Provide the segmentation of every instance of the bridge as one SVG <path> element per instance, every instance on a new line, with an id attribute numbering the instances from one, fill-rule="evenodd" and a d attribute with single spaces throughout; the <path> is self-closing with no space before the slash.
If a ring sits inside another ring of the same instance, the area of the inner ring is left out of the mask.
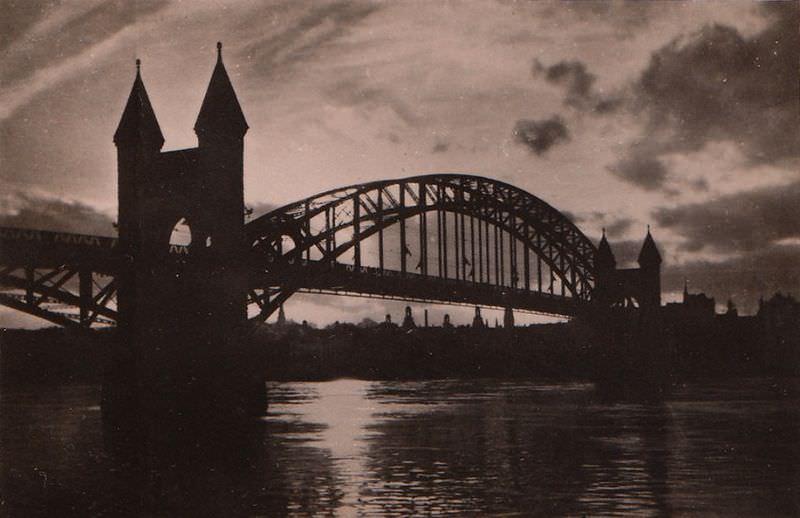
<path id="1" fill-rule="evenodd" d="M 205 377 L 236 348 L 233 330 L 243 330 L 247 318 L 263 321 L 297 291 L 518 309 L 570 317 L 590 308 L 630 304 L 649 308 L 660 305 L 660 256 L 649 232 L 639 257 L 640 269 L 618 270 L 605 235 L 597 247 L 564 214 L 529 192 L 490 178 L 460 174 L 439 174 L 372 182 L 330 190 L 290 204 L 246 222 L 243 181 L 243 145 L 248 126 L 224 66 L 219 44 L 217 60 L 195 127 L 198 148 L 161 152 L 164 140 L 141 77 L 138 60 L 135 80 L 114 139 L 118 155 L 118 238 L 53 232 L 40 229 L 0 228 L 0 304 L 65 327 L 84 329 L 115 325 L 122 331 L 141 388 L 144 377 L 152 397 L 162 379 Z M 177 243 L 170 238 L 181 225 L 192 235 L 188 243 Z"/>
<path id="2" fill-rule="evenodd" d="M 294 293 L 300 291 L 443 303 L 455 303 L 517 309 L 571 317 L 592 295 L 595 247 L 565 216 L 543 201 L 513 186 L 482 177 L 450 174 L 421 176 L 399 180 L 367 183 L 326 192 L 275 210 L 244 225 L 249 248 L 243 251 L 248 272 L 248 303 L 256 307 L 252 319 L 264 320 Z M 117 238 L 0 227 L 0 282 L 7 290 L 0 294 L 0 303 L 60 325 L 72 327 L 97 327 L 116 323 L 116 277 L 125 266 Z M 177 266 L 192 259 L 192 245 L 170 244 L 164 260 Z M 436 227 L 429 233 L 428 220 Z"/>

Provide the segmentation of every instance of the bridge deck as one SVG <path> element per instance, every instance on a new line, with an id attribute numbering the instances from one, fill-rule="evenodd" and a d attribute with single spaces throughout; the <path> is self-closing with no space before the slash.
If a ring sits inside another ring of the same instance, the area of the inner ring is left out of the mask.
<path id="1" fill-rule="evenodd" d="M 359 267 L 337 263 L 329 265 L 313 261 L 303 261 L 276 274 L 265 274 L 253 276 L 251 283 L 252 287 L 288 285 L 298 289 L 338 294 L 361 294 L 388 298 L 499 307 L 506 307 L 540 313 L 573 317 L 579 309 L 575 299 L 546 292 L 533 291 L 517 288 L 435 277 L 368 267 Z"/>
<path id="2" fill-rule="evenodd" d="M 71 272 L 87 271 L 113 278 L 120 271 L 123 261 L 117 250 L 117 238 L 0 227 L 0 283 L 6 288 L 0 303 L 30 313 L 52 315 L 49 320 L 59 323 L 60 315 L 51 311 L 45 314 L 42 304 L 50 302 L 75 307 L 83 300 L 82 314 L 93 322 L 115 318 L 115 312 L 104 306 L 113 293 L 112 287 L 85 295 L 76 294 L 76 279 Z M 471 305 L 502 307 L 562 316 L 575 316 L 580 304 L 573 298 L 545 292 L 416 274 L 336 263 L 303 260 L 266 273 L 256 260 L 250 268 L 250 289 L 279 288 L 295 291 L 314 291 L 335 294 Z M 171 246 L 170 253 L 174 258 L 188 257 L 189 249 L 184 246 Z M 20 269 L 39 272 L 20 275 Z M 42 272 L 49 268 L 53 273 Z"/>

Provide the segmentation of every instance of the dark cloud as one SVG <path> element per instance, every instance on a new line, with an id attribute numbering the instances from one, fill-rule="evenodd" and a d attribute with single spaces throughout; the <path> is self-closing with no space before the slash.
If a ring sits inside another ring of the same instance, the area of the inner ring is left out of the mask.
<path id="1" fill-rule="evenodd" d="M 433 154 L 434 153 L 441 153 L 447 151 L 450 147 L 448 143 L 443 141 L 439 141 L 437 142 L 436 142 L 432 149 Z"/>
<path id="2" fill-rule="evenodd" d="M 633 155 L 623 159 L 612 165 L 606 168 L 619 178 L 625 181 L 638 186 L 646 190 L 658 190 L 663 188 L 667 179 L 668 175 L 667 169 L 658 159 L 650 157 Z"/>
<path id="3" fill-rule="evenodd" d="M 564 104 L 578 109 L 591 111 L 599 114 L 603 114 L 615 111 L 622 103 L 620 98 L 605 98 L 593 90 L 595 76 L 589 72 L 587 67 L 583 62 L 575 60 L 571 61 L 562 61 L 553 65 L 545 66 L 538 60 L 534 60 L 532 71 L 534 76 L 543 76 L 548 82 L 559 85 L 565 88 L 566 92 Z"/>
<path id="4" fill-rule="evenodd" d="M 709 141 L 730 141 L 736 143 L 752 163 L 776 163 L 787 157 L 800 157 L 800 122 L 798 68 L 800 57 L 800 39 L 797 28 L 800 21 L 800 8 L 796 2 L 784 2 L 767 8 L 772 22 L 765 30 L 751 38 L 745 38 L 736 29 L 720 25 L 710 25 L 690 37 L 677 39 L 655 52 L 634 88 L 636 108 L 646 116 L 645 144 L 656 154 L 701 150 Z"/>
<path id="5" fill-rule="evenodd" d="M 624 234 L 633 224 L 635 222 L 629 218 L 622 218 L 614 221 L 610 223 L 605 227 L 608 235 L 611 237 Z"/>
<path id="6" fill-rule="evenodd" d="M 757 251 L 786 238 L 800 238 L 800 181 L 790 185 L 766 188 L 722 197 L 710 202 L 684 205 L 673 208 L 661 208 L 653 212 L 653 216 L 659 225 L 673 229 L 685 239 L 684 248 L 695 251 L 707 248 L 720 252 Z"/>
<path id="7" fill-rule="evenodd" d="M 525 145 L 533 152 L 538 155 L 542 155 L 553 146 L 561 142 L 569 141 L 569 133 L 561 117 L 555 116 L 548 119 L 538 121 L 536 120 L 520 120 L 515 124 L 514 131 L 515 140 Z"/>
<path id="8" fill-rule="evenodd" d="M 4 198 L 0 211 L 0 226 L 37 229 L 61 232 L 67 232 L 108 236 L 117 235 L 111 217 L 85 204 L 76 201 L 70 202 L 20 193 L 15 193 Z"/>
<path id="9" fill-rule="evenodd" d="M 595 80 L 595 76 L 589 73 L 585 64 L 579 61 L 563 61 L 550 66 L 546 67 L 538 60 L 534 60 L 533 71 L 534 75 L 544 74 L 544 77 L 550 82 L 562 85 L 567 89 L 567 96 L 566 103 L 571 104 L 585 100 L 591 93 L 592 86 Z"/>

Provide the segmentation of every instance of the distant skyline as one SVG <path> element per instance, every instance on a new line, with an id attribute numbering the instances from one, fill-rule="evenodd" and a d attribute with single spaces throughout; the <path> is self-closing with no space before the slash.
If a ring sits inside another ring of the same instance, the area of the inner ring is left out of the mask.
<path id="1" fill-rule="evenodd" d="M 619 263 L 634 262 L 649 223 L 664 258 L 664 301 L 677 299 L 687 277 L 691 291 L 704 291 L 723 304 L 730 296 L 745 313 L 756 311 L 758 296 L 800 291 L 800 39 L 798 2 L 708 1 L 433 2 L 285 1 L 21 1 L 5 0 L 0 37 L 0 225 L 113 235 L 116 216 L 116 150 L 111 140 L 135 75 L 134 59 L 142 59 L 142 75 L 166 140 L 165 150 L 196 146 L 193 125 L 214 64 L 217 40 L 223 41 L 225 62 L 250 127 L 245 142 L 245 198 L 256 214 L 330 188 L 359 182 L 438 172 L 465 172 L 503 180 L 523 188 L 568 214 L 595 243 L 605 226 Z M 326 324 L 336 320 L 382 319 L 387 310 L 397 320 L 405 303 L 297 295 L 287 302 L 287 317 Z M 430 322 L 439 324 L 447 311 L 457 324 L 471 322 L 472 308 L 431 307 Z M 0 325 L 28 324 L 31 319 L 0 307 Z M 419 324 L 423 306 L 413 304 Z M 485 312 L 491 322 L 503 313 Z"/>

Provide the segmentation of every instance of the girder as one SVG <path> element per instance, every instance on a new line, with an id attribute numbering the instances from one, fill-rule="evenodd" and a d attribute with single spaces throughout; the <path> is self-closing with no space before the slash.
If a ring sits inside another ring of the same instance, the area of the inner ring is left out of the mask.
<path id="1" fill-rule="evenodd" d="M 27 265 L 8 266 L 0 270 L 0 304 L 44 319 L 61 326 L 87 329 L 93 327 L 115 324 L 117 317 L 115 300 L 116 290 L 116 282 L 114 276 L 93 271 L 84 265 L 76 264 L 37 267 L 31 263 Z"/>

